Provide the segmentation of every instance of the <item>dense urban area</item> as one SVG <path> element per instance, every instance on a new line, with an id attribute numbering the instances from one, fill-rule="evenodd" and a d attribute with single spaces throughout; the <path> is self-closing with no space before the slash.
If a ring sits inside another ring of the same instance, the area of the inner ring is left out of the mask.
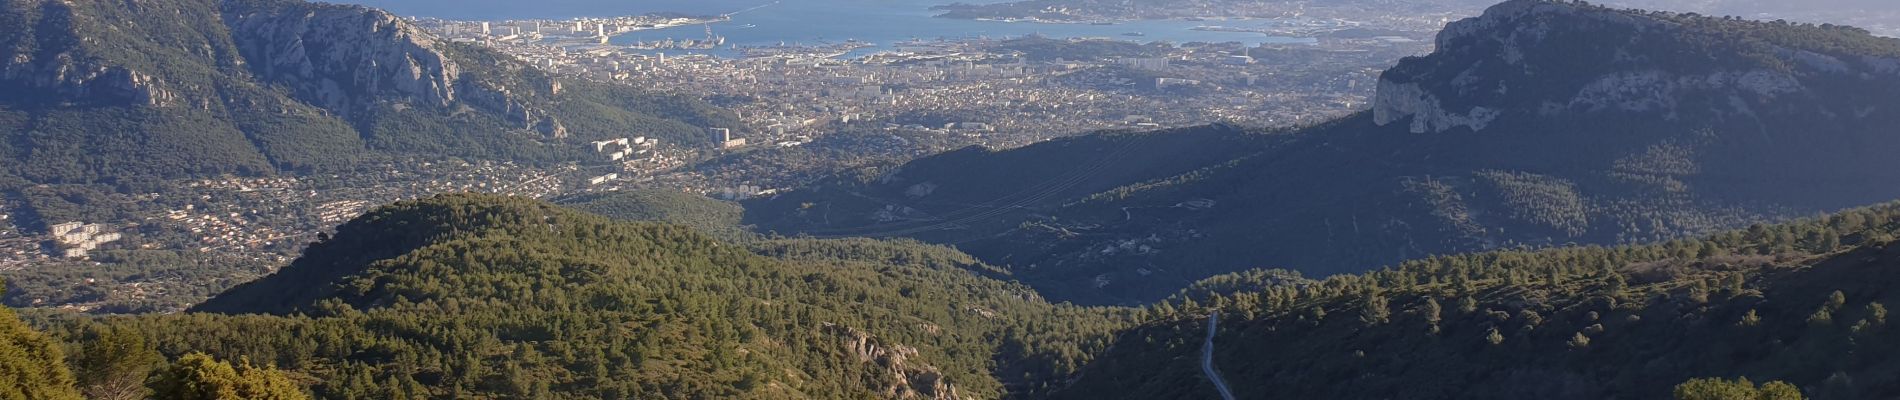
<path id="1" fill-rule="evenodd" d="M 1143 43 L 1139 37 L 1067 38 L 1027 37 L 912 40 L 882 45 L 854 41 L 768 46 L 729 45 L 706 23 L 719 17 L 626 17 L 607 19 L 491 21 L 417 20 L 419 25 L 449 39 L 490 46 L 557 73 L 706 97 L 737 112 L 749 128 L 745 133 L 712 133 L 721 153 L 740 152 L 744 155 L 703 158 L 656 150 L 651 156 L 704 163 L 650 162 L 622 170 L 609 185 L 653 184 L 703 193 L 722 193 L 741 186 L 770 190 L 794 185 L 842 166 L 814 155 L 834 153 L 904 157 L 970 145 L 1006 148 L 1099 129 L 1145 129 L 1222 122 L 1253 126 L 1284 126 L 1319 121 L 1365 107 L 1379 72 L 1396 59 L 1430 51 L 1430 35 L 1450 17 L 1368 18 L 1366 20 L 1292 18 L 1276 22 L 1277 30 L 1256 33 L 1297 37 L 1284 43 L 1251 47 L 1237 43 Z M 659 43 L 610 44 L 614 34 L 653 29 L 699 29 L 682 25 L 704 25 L 705 38 Z M 1211 24 L 1196 29 L 1234 29 Z M 761 161 L 781 168 L 758 168 Z"/>

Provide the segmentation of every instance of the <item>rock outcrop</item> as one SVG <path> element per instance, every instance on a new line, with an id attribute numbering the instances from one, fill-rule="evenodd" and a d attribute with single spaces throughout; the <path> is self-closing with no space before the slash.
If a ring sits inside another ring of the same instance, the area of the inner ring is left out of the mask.
<path id="1" fill-rule="evenodd" d="M 1728 21 L 1667 13 L 1649 13 L 1543 0 L 1514 0 L 1491 7 L 1481 16 L 1451 23 L 1436 37 L 1437 51 L 1425 57 L 1408 58 L 1382 75 L 1372 110 L 1376 124 L 1406 123 L 1410 132 L 1484 131 L 1507 119 L 1524 120 L 1564 115 L 1608 113 L 1666 121 L 1689 119 L 1718 121 L 1755 120 L 1773 115 L 1817 112 L 1811 87 L 1843 80 L 1871 79 L 1876 75 L 1893 76 L 1895 58 L 1801 48 L 1795 39 L 1734 33 L 1735 26 L 1707 28 Z M 1851 27 L 1819 27 L 1827 35 L 1865 35 Z M 1791 24 L 1761 23 L 1749 29 L 1796 31 Z M 1816 34 L 1811 31 L 1794 32 L 1789 37 Z"/>
<path id="2" fill-rule="evenodd" d="M 34 41 L 20 41 L 1 51 L 0 85 L 55 94 L 46 98 L 60 102 L 123 104 L 160 107 L 180 102 L 181 97 L 160 72 L 176 72 L 182 62 L 237 66 L 261 82 L 286 88 L 294 98 L 350 121 L 363 115 L 392 103 L 450 111 L 463 105 L 496 115 L 517 129 L 532 130 L 557 139 L 567 135 L 567 128 L 541 104 L 560 90 L 558 82 L 535 88 L 511 88 L 502 81 L 471 78 L 448 51 L 449 44 L 387 12 L 365 7 L 294 2 L 225 1 L 215 10 L 189 10 L 217 16 L 215 21 L 191 21 L 228 29 L 228 39 L 207 37 L 195 46 L 214 50 L 194 51 L 194 58 L 128 62 L 94 46 L 113 40 L 99 30 L 121 30 L 134 35 L 146 34 L 133 29 L 101 25 L 123 23 L 71 3 L 50 1 L 21 5 L 15 12 L 34 16 Z M 225 43 L 235 47 L 236 57 L 219 54 L 215 48 Z M 209 91 L 201 91 L 191 104 L 211 103 Z M 147 7 L 160 12 L 173 5 L 156 3 L 127 7 Z M 150 29 L 173 30 L 170 26 Z"/>
<path id="3" fill-rule="evenodd" d="M 914 347 L 881 343 L 877 338 L 858 329 L 826 323 L 824 327 L 825 331 L 838 337 L 851 354 L 855 355 L 860 362 L 881 366 L 894 379 L 883 390 L 884 397 L 895 399 L 915 399 L 954 400 L 963 399 L 954 385 L 947 381 L 937 368 L 910 361 L 918 354 Z"/>
<path id="4" fill-rule="evenodd" d="M 738 124 L 735 116 L 685 95 L 661 94 L 623 85 L 568 80 L 491 49 L 439 39 L 402 18 L 373 8 L 289 0 L 177 0 L 87 1 L 29 0 L 0 2 L 0 107 L 22 116 L 0 119 L 10 149 L 0 159 L 0 172 L 40 183 L 140 182 L 147 178 L 177 178 L 346 168 L 364 154 L 461 158 L 540 163 L 602 160 L 601 156 L 562 139 L 622 137 L 634 132 L 682 147 L 706 142 L 705 126 Z"/>
<path id="5" fill-rule="evenodd" d="M 1481 106 L 1474 106 L 1464 111 L 1447 110 L 1437 96 L 1424 90 L 1417 83 L 1402 83 L 1381 79 L 1378 84 L 1374 105 L 1374 117 L 1377 124 L 1382 125 L 1409 119 L 1411 131 L 1415 133 L 1440 132 L 1460 127 L 1481 131 L 1499 115 L 1497 110 Z"/>
<path id="6" fill-rule="evenodd" d="M 42 40 L 38 45 L 51 48 L 17 47 L 0 52 L 6 56 L 6 62 L 0 65 L 0 85 L 27 90 L 38 90 L 50 93 L 45 99 L 66 102 L 96 102 L 153 106 L 172 105 L 179 98 L 161 79 L 148 73 L 91 59 L 75 54 L 66 42 Z M 71 5 L 63 2 L 46 2 L 40 7 L 41 27 L 62 34 L 77 34 L 80 28 L 76 24 L 74 11 Z"/>
<path id="7" fill-rule="evenodd" d="M 468 77 L 434 36 L 385 11 L 357 6 L 323 5 L 296 3 L 225 3 L 223 17 L 252 71 L 262 78 L 292 88 L 298 98 L 346 117 L 367 111 L 385 102 L 396 101 L 442 109 L 462 103 L 499 115 L 520 129 L 532 130 L 560 139 L 568 134 L 557 118 L 513 92 L 517 90 Z"/>
<path id="8" fill-rule="evenodd" d="M 396 98 L 422 105 L 446 107 L 456 100 L 456 84 L 460 74 L 457 64 L 438 50 L 433 37 L 385 12 L 361 7 L 277 3 L 272 6 L 238 6 L 227 2 L 223 18 L 251 70 L 263 79 L 290 87 L 301 100 L 347 116 L 374 99 Z"/>

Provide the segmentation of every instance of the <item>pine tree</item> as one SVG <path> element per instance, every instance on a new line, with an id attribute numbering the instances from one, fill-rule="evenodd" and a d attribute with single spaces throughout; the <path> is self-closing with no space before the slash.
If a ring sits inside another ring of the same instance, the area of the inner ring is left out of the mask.
<path id="1" fill-rule="evenodd" d="M 1442 308 L 1438 302 L 1433 298 L 1426 298 L 1424 303 L 1421 308 L 1421 314 L 1427 323 L 1435 327 L 1441 322 L 1441 318 Z"/>
<path id="2" fill-rule="evenodd" d="M 1759 390 L 1756 398 L 1760 400 L 1802 400 L 1805 398 L 1798 387 L 1788 383 L 1780 381 L 1772 381 L 1762 384 Z"/>
<path id="3" fill-rule="evenodd" d="M 164 361 L 163 357 L 143 334 L 129 327 L 117 325 L 108 325 L 90 328 L 76 362 L 83 390 L 89 399 L 100 400 L 143 400 L 151 393 L 144 383 L 148 375 Z"/>
<path id="4" fill-rule="evenodd" d="M 1361 321 L 1368 325 L 1373 325 L 1382 324 L 1388 321 L 1390 313 L 1388 300 L 1382 295 L 1372 295 L 1365 300 L 1361 313 Z"/>
<path id="5" fill-rule="evenodd" d="M 1675 387 L 1673 391 L 1675 400 L 1755 400 L 1758 389 L 1746 378 L 1740 378 L 1734 382 L 1716 378 L 1707 379 L 1692 379 Z"/>
<path id="6" fill-rule="evenodd" d="M 55 341 L 29 328 L 8 308 L 0 306 L 0 399 L 40 400 L 80 400 L 81 396 L 75 385 L 75 380 L 66 366 L 60 345 Z"/>
<path id="7" fill-rule="evenodd" d="M 1703 280 L 1695 280 L 1691 285 L 1689 292 L 1689 299 L 1696 304 L 1705 304 L 1709 302 L 1710 289 L 1708 283 Z"/>
<path id="8" fill-rule="evenodd" d="M 1758 387 L 1745 377 L 1731 381 L 1718 378 L 1702 378 L 1692 379 L 1676 386 L 1673 391 L 1675 400 L 1803 400 L 1803 396 L 1798 388 L 1788 383 L 1777 381 L 1768 382 Z"/>
<path id="9" fill-rule="evenodd" d="M 1724 288 L 1727 295 L 1731 298 L 1739 296 L 1745 291 L 1746 278 L 1741 271 L 1724 275 Z"/>
<path id="10" fill-rule="evenodd" d="M 1613 270 L 1606 270 L 1607 274 L 1606 291 L 1609 296 L 1614 297 L 1621 297 L 1627 289 L 1627 280 L 1623 275 Z"/>
<path id="11" fill-rule="evenodd" d="M 273 368 L 253 367 L 247 359 L 234 366 L 201 353 L 193 353 L 182 357 L 170 366 L 155 373 L 149 384 L 158 400 L 304 400 L 308 398 L 301 388 L 280 371 Z"/>

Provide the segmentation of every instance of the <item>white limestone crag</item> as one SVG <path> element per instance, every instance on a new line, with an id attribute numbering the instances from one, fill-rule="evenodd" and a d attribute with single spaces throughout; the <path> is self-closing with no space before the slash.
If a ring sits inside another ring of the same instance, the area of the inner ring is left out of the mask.
<path id="1" fill-rule="evenodd" d="M 1430 133 L 1464 129 L 1480 132 L 1497 125 L 1497 119 L 1516 116 L 1547 117 L 1564 114 L 1609 112 L 1677 120 L 1685 113 L 1709 114 L 1719 118 L 1737 117 L 1760 118 L 1763 109 L 1792 109 L 1813 92 L 1804 81 L 1850 76 L 1865 79 L 1900 73 L 1900 61 L 1865 57 L 1843 57 L 1807 50 L 1771 47 L 1769 59 L 1688 65 L 1654 62 L 1668 56 L 1644 47 L 1646 40 L 1667 40 L 1686 28 L 1677 20 L 1625 11 L 1543 0 L 1513 0 L 1491 7 L 1483 15 L 1448 24 L 1435 40 L 1439 49 L 1427 57 L 1408 59 L 1380 78 L 1371 111 L 1376 124 L 1405 123 L 1411 133 Z M 1609 40 L 1628 40 L 1585 50 L 1575 47 L 1580 25 Z M 1588 69 L 1566 68 L 1581 57 L 1601 62 Z M 1550 70 L 1563 71 L 1565 75 L 1548 75 Z"/>
<path id="2" fill-rule="evenodd" d="M 534 130 L 557 138 L 566 136 L 566 128 L 545 110 L 530 104 L 524 94 L 500 84 L 473 79 L 445 51 L 446 43 L 385 11 L 355 6 L 311 5 L 297 7 L 227 10 L 223 17 L 254 72 L 266 79 L 291 87 L 303 100 L 346 117 L 379 106 L 376 101 L 393 99 L 413 105 L 447 108 L 462 104 L 498 114 L 521 129 Z M 559 92 L 556 85 L 549 92 Z"/>
<path id="3" fill-rule="evenodd" d="M 283 8 L 244 13 L 227 12 L 223 17 L 254 72 L 266 78 L 290 86 L 314 105 L 348 114 L 361 99 L 383 94 L 395 94 L 417 104 L 445 107 L 456 100 L 455 82 L 459 77 L 459 66 L 437 49 L 433 37 L 387 13 L 364 8 L 312 6 L 302 10 Z"/>
<path id="4" fill-rule="evenodd" d="M 1438 97 L 1424 90 L 1414 83 L 1398 83 L 1383 79 L 1379 82 L 1373 107 L 1375 123 L 1382 126 L 1410 118 L 1410 132 L 1416 133 L 1441 132 L 1461 127 L 1479 131 L 1484 129 L 1500 115 L 1497 110 L 1481 106 L 1473 107 L 1463 112 L 1449 111 L 1442 106 Z"/>

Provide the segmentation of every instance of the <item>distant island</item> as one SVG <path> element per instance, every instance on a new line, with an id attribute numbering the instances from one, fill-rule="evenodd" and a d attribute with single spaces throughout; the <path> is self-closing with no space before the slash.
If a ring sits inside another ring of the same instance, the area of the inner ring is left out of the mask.
<path id="1" fill-rule="evenodd" d="M 1363 21 L 1390 21 L 1411 20 L 1434 21 L 1438 24 L 1473 15 L 1496 2 L 1489 0 L 1334 0 L 1322 5 L 1303 1 L 1204 0 L 1021 0 L 990 4 L 974 4 L 959 2 L 932 7 L 939 18 L 1051 23 L 1107 23 L 1137 20 L 1173 19 L 1339 19 Z M 1864 6 L 1861 0 L 1814 0 L 1787 3 L 1738 0 L 1711 0 L 1691 3 L 1672 0 L 1604 0 L 1592 2 L 1614 7 L 1663 10 L 1711 15 L 1734 15 L 1761 20 L 1780 19 L 1799 22 L 1847 24 L 1865 28 L 1878 35 L 1892 37 L 1900 36 L 1900 11 L 1884 10 Z"/>
<path id="2" fill-rule="evenodd" d="M 1325 7 L 1314 7 L 1303 3 L 1224 0 L 1138 0 L 1130 2 L 1095 0 L 1024 0 L 1012 2 L 987 4 L 954 3 L 930 7 L 939 18 L 1015 22 L 1110 25 L 1126 21 L 1160 20 L 1209 21 L 1197 30 L 1260 33 L 1273 36 L 1308 37 L 1328 36 L 1337 31 L 1371 29 L 1387 31 L 1433 32 L 1450 20 L 1473 15 L 1485 4 L 1466 0 L 1416 1 L 1395 4 L 1350 0 Z M 1257 21 L 1270 21 L 1262 26 L 1219 26 L 1218 21 Z"/>
<path id="3" fill-rule="evenodd" d="M 1469 16 L 1489 3 L 1463 0 L 1412 1 L 1399 3 L 1350 0 L 1323 7 L 1313 6 L 1300 2 L 1270 2 L 1227 0 L 1145 0 L 1123 1 L 1087 0 L 1025 0 L 990 4 L 951 3 L 932 7 L 939 18 L 1056 23 L 1108 23 L 1133 20 L 1182 19 L 1190 20 L 1239 18 L 1246 19 L 1366 19 L 1370 16 L 1403 15 L 1442 22 L 1445 15 Z"/>

